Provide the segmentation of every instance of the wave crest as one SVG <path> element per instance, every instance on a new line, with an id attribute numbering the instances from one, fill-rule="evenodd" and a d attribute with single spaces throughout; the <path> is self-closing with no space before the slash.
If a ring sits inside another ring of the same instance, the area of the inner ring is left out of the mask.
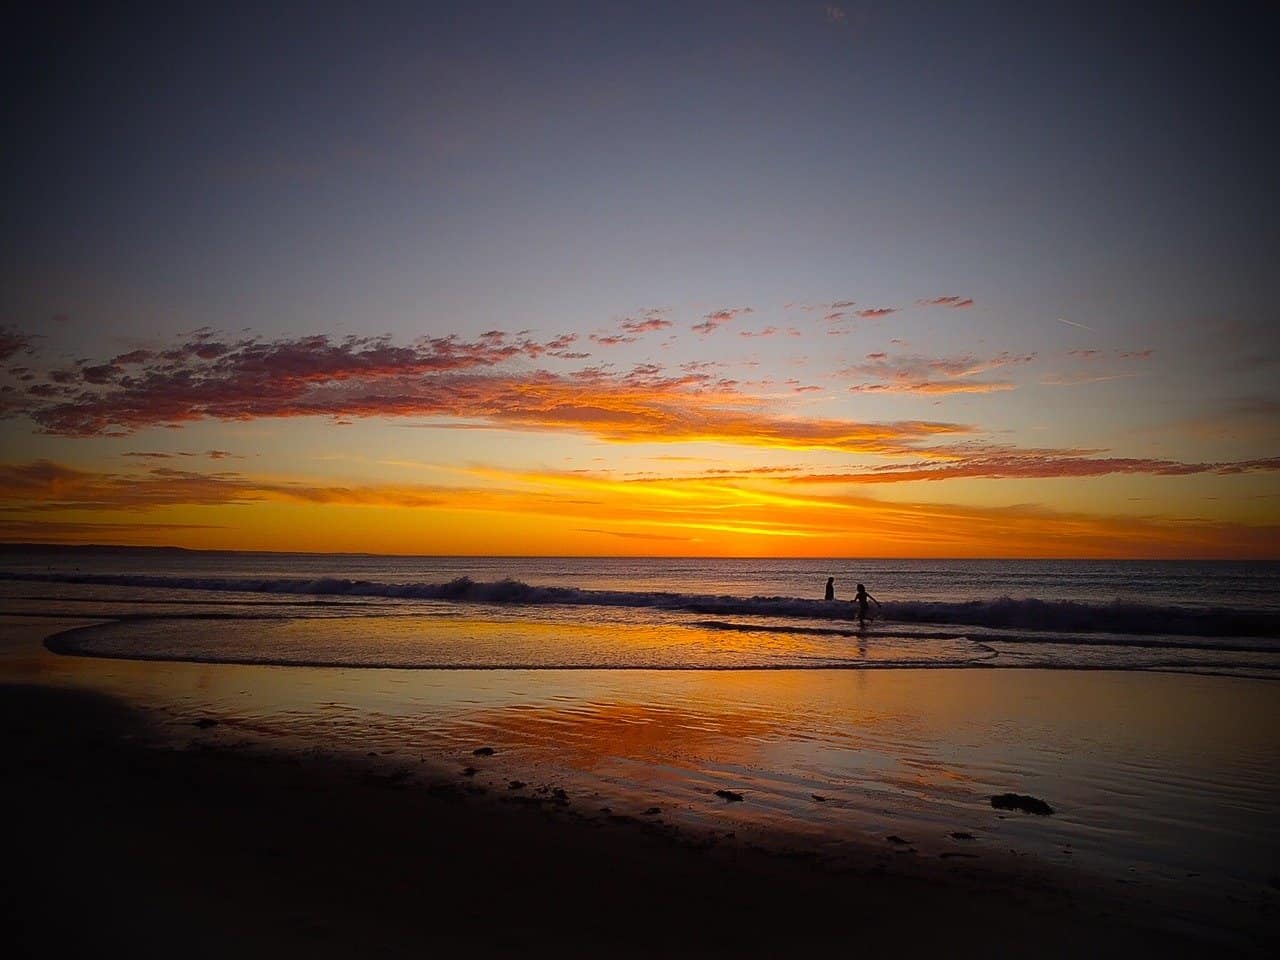
<path id="1" fill-rule="evenodd" d="M 512 578 L 482 583 L 465 576 L 442 583 L 393 583 L 332 577 L 314 579 L 284 578 L 191 577 L 123 574 L 0 572 L 0 580 L 261 594 L 423 600 L 520 605 L 575 605 L 644 608 L 715 615 L 778 617 L 848 622 L 856 618 L 852 603 L 776 596 L 737 597 L 665 592 L 589 590 L 566 586 L 534 586 Z M 956 602 L 926 601 L 885 601 L 878 613 L 892 622 L 1077 633 L 1160 634 L 1208 637 L 1280 637 L 1280 613 L 1224 607 L 1157 605 L 1116 600 L 1105 604 L 1004 597 Z"/>

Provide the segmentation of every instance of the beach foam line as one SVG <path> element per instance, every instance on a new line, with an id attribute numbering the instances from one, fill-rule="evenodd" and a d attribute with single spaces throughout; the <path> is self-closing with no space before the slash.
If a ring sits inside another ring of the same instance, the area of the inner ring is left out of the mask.
<path id="1" fill-rule="evenodd" d="M 851 622 L 855 616 L 851 603 L 776 596 L 739 597 L 665 592 L 590 590 L 567 586 L 535 586 L 511 579 L 480 583 L 464 576 L 444 583 L 397 583 L 329 577 L 312 579 L 283 578 L 191 577 L 130 574 L 0 572 L 0 580 L 297 596 L 360 597 L 517 605 L 570 605 L 644 608 L 722 616 L 759 616 Z M 1280 638 L 1280 613 L 1224 607 L 1148 604 L 1117 600 L 1105 604 L 1004 597 L 956 602 L 928 601 L 885 601 L 880 608 L 881 619 L 904 624 L 924 624 L 1067 633 L 1096 633 L 1214 637 Z"/>
<path id="2" fill-rule="evenodd" d="M 1027 637 L 1014 632 L 995 634 L 946 633 L 885 629 L 882 620 L 864 630 L 841 628 L 808 627 L 784 624 L 754 623 L 740 623 L 728 621 L 702 620 L 693 622 L 689 625 L 708 629 L 741 632 L 849 637 L 854 638 L 865 636 L 880 641 L 887 639 L 968 641 L 981 645 L 983 641 L 1015 644 L 1023 642 L 1045 645 L 1092 647 L 1116 647 L 1142 649 L 1203 650 L 1217 652 L 1280 653 L 1280 641 L 1252 637 L 1252 642 L 1241 643 L 1239 637 L 1226 640 L 1190 636 L 1180 637 L 1154 637 L 1134 635 L 1104 635 L 1054 634 L 1038 631 Z"/>

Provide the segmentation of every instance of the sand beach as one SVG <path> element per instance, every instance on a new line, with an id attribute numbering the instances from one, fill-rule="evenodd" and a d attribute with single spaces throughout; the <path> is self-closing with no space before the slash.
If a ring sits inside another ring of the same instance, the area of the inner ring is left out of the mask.
<path id="1" fill-rule="evenodd" d="M 1248 722 L 1196 723 L 1198 742 L 1148 708 L 1176 684 L 1193 710 L 1219 704 L 1219 718 L 1275 707 L 1269 681 L 1073 671 L 776 672 L 637 675 L 631 672 L 383 671 L 139 662 L 55 655 L 42 638 L 82 621 L 4 617 L 3 726 L 20 827 L 5 896 L 22 955 L 75 955 L 109 946 L 139 955 L 406 955 L 441 948 L 477 955 L 774 956 L 831 949 L 968 956 L 1193 955 L 1263 955 L 1276 941 L 1276 890 L 1258 861 L 1274 854 L 1274 833 L 1244 831 L 1224 818 L 1258 801 L 1198 783 L 1205 760 L 1232 736 L 1238 764 L 1267 752 L 1269 734 L 1247 743 Z M 802 703 L 821 713 L 849 694 L 848 682 L 862 689 L 856 721 L 866 734 L 836 770 L 842 750 L 805 734 Z M 1126 735 L 1108 740 L 1154 764 L 1181 764 L 1175 787 L 1146 785 L 1133 768 L 1094 753 L 1081 717 Z M 999 768 L 1055 806 L 1052 817 L 991 808 Z M 990 716 L 982 736 L 954 722 L 961 715 Z M 990 705 L 1014 691 L 1022 706 L 991 717 Z M 1176 758 L 1150 755 L 1154 742 L 1179 743 Z M 1096 704 L 1081 711 L 1080 692 L 1092 689 Z M 1117 792 L 1113 807 L 1087 812 Z"/>

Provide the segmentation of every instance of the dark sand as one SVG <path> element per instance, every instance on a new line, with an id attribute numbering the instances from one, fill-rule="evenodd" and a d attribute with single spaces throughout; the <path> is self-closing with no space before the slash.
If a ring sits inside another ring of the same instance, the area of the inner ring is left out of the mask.
<path id="1" fill-rule="evenodd" d="M 398 777 L 358 759 L 202 742 L 193 716 L 191 745 L 177 750 L 150 736 L 145 717 L 102 696 L 34 686 L 0 686 L 0 726 L 10 807 L 4 869 L 7 956 L 430 956 L 441 949 L 457 956 L 796 956 L 804 954 L 876 956 L 1222 956 L 1223 946 L 1168 931 L 1165 917 L 1113 890 L 1057 883 L 1029 868 L 902 870 L 882 852 L 828 863 L 810 856 L 777 854 L 724 836 L 715 841 L 684 837 L 652 818 L 613 818 L 577 809 L 584 801 L 468 792 L 469 781 L 432 782 L 417 774 Z"/>

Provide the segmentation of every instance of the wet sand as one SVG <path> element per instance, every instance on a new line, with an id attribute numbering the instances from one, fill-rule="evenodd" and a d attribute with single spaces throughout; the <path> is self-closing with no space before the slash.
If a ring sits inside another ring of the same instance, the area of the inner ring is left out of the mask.
<path id="1" fill-rule="evenodd" d="M 1217 946 L 1158 929 L 1159 918 L 1122 899 L 1057 886 L 1034 871 L 901 873 L 871 855 L 831 864 L 734 843 L 693 839 L 636 818 L 581 818 L 554 797 L 521 801 L 426 778 L 390 776 L 371 766 L 317 752 L 148 745 L 147 720 L 116 701 L 85 692 L 12 685 L 0 690 L 0 720 L 13 807 L 5 895 L 12 941 L 24 956 L 108 954 L 214 956 L 239 955 L 398 956 L 445 948 L 469 955 L 777 956 L 826 949 L 971 956 L 1079 956 L 1088 951 L 1189 957 Z"/>
<path id="2" fill-rule="evenodd" d="M 1009 817 L 1010 847 L 949 836 L 970 827 L 962 817 L 943 824 L 934 804 L 918 821 L 942 838 L 933 850 L 914 829 L 886 836 L 854 805 L 802 796 L 813 819 L 797 825 L 793 805 L 758 773 L 747 803 L 713 796 L 710 782 L 689 803 L 691 770 L 737 770 L 742 778 L 779 744 L 736 718 L 727 735 L 700 740 L 700 751 L 723 751 L 723 741 L 759 739 L 733 766 L 672 766 L 667 738 L 713 721 L 688 694 L 673 730 L 563 698 L 553 675 L 465 677 L 99 661 L 54 656 L 32 640 L 67 625 L 51 618 L 4 618 L 0 652 L 0 733 L 17 809 L 4 901 L 21 955 L 78 955 L 104 949 L 140 955 L 402 955 L 437 948 L 477 955 L 779 956 L 814 950 L 958 956 L 1200 955 L 1264 955 L 1275 943 L 1274 889 L 1238 906 L 1227 928 L 1205 923 L 1198 895 L 1153 896 L 1149 888 L 1024 853 L 1016 830 L 1043 832 L 1052 818 Z M 883 749 L 901 755 L 905 738 L 925 745 L 992 696 L 970 679 L 904 675 L 877 679 L 866 716 L 889 710 L 896 739 Z M 739 703 L 782 697 L 772 708 L 779 717 L 821 689 L 819 676 L 767 678 L 733 677 Z M 906 728 L 892 704 L 951 688 L 970 692 L 973 702 L 916 707 Z M 326 726 L 316 704 L 339 694 L 360 711 L 348 726 Z M 1028 685 L 1049 728 L 1062 726 L 1052 679 Z M 444 684 L 465 708 L 424 715 L 428 683 Z M 536 704 L 491 691 L 513 682 L 523 694 L 543 683 Z M 1016 769 L 1030 759 L 996 743 L 984 745 Z M 607 756 L 627 759 L 627 783 L 612 782 Z M 850 797 L 890 775 L 870 767 Z M 717 679 L 704 695 L 723 705 L 728 691 Z M 1150 681 L 1115 680 L 1128 695 Z M 1197 678 L 1169 677 L 1185 693 Z M 651 731 L 631 742 L 618 739 L 627 730 Z M 487 689 L 504 708 L 476 701 Z M 648 683 L 622 672 L 615 683 Z M 1124 717 L 1100 716 L 1103 730 Z M 387 716 L 397 703 L 410 719 Z"/>

